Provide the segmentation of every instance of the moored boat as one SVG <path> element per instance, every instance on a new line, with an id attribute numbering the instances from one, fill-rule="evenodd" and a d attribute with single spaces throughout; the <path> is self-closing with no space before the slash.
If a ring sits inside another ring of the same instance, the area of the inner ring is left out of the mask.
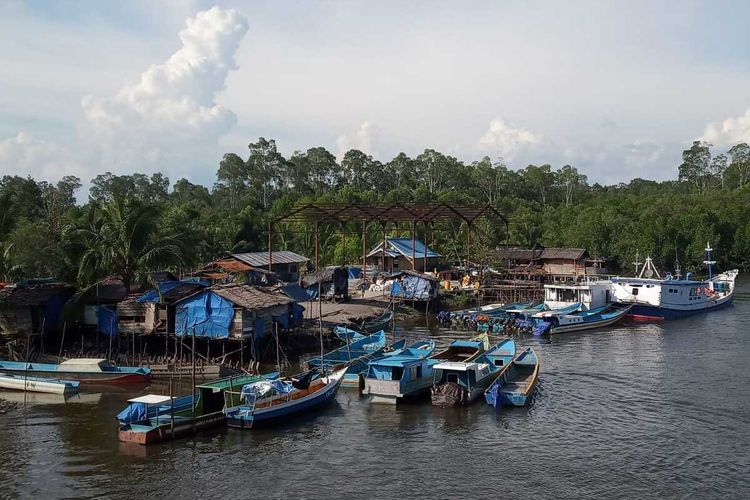
<path id="1" fill-rule="evenodd" d="M 13 390 L 52 394 L 65 395 L 73 394 L 77 392 L 80 384 L 78 381 L 64 380 L 21 375 L 5 374 L 0 374 L 0 388 Z"/>
<path id="2" fill-rule="evenodd" d="M 427 392 L 432 384 L 432 366 L 440 361 L 427 358 L 436 348 L 433 340 L 417 342 L 405 348 L 396 350 L 381 357 L 370 361 L 364 377 L 364 385 L 363 394 L 370 395 L 371 403 L 383 403 L 394 404 L 407 398 L 416 397 Z"/>
<path id="3" fill-rule="evenodd" d="M 530 347 L 525 349 L 512 361 L 508 367 L 485 392 L 485 402 L 497 408 L 501 406 L 522 406 L 526 405 L 537 384 L 540 367 L 540 361 L 534 350 Z"/>
<path id="4" fill-rule="evenodd" d="M 225 424 L 223 410 L 227 404 L 239 404 L 239 399 L 226 398 L 227 394 L 240 390 L 244 385 L 263 380 L 272 380 L 278 377 L 278 372 L 261 375 L 245 375 L 220 379 L 196 386 L 197 393 L 178 397 L 177 398 L 164 395 L 150 394 L 128 400 L 129 405 L 116 416 L 120 424 L 118 435 L 119 441 L 148 445 L 190 434 L 194 432 Z"/>
<path id="5" fill-rule="evenodd" d="M 386 329 L 393 319 L 394 315 L 393 311 L 390 309 L 386 309 L 381 314 L 374 318 L 365 321 L 358 327 L 368 333 L 375 333 L 381 330 Z"/>
<path id="6" fill-rule="evenodd" d="M 341 385 L 346 373 L 346 367 L 328 374 L 317 377 L 317 370 L 314 371 L 316 376 L 312 376 L 303 382 L 286 380 L 276 380 L 268 382 L 258 382 L 244 386 L 239 394 L 247 403 L 228 408 L 224 412 L 227 426 L 235 428 L 244 429 L 251 429 L 260 424 L 269 424 L 282 422 L 291 417 L 306 413 L 332 401 Z"/>
<path id="7" fill-rule="evenodd" d="M 380 356 L 386 347 L 387 343 L 385 332 L 381 331 L 375 334 L 356 340 L 323 355 L 323 360 L 318 356 L 312 358 L 307 361 L 307 368 L 310 369 L 323 367 L 329 370 L 336 370 L 345 366 L 347 370 L 342 383 L 343 387 L 357 388 L 361 387 L 361 375 L 366 371 L 368 362 L 376 357 Z M 397 349 L 403 347 L 405 341 L 402 340 L 391 345 L 391 349 Z"/>
<path id="8" fill-rule="evenodd" d="M 708 270 L 708 280 L 694 280 L 689 272 L 683 280 L 676 265 L 676 276 L 668 275 L 662 280 L 650 257 L 646 260 L 636 278 L 611 278 L 614 299 L 620 303 L 632 305 L 629 314 L 637 318 L 650 319 L 677 319 L 722 308 L 731 304 L 734 296 L 735 284 L 739 271 L 735 269 L 713 276 L 714 259 L 712 255 L 713 249 L 707 244 L 707 259 L 704 263 Z"/>
<path id="9" fill-rule="evenodd" d="M 534 333 L 538 335 L 547 333 L 555 334 L 572 332 L 604 327 L 612 325 L 623 319 L 629 312 L 631 305 L 626 305 L 610 304 L 610 305 L 599 307 L 594 309 L 569 313 L 544 314 L 540 313 L 533 316 L 535 323 Z"/>
<path id="10" fill-rule="evenodd" d="M 431 396 L 432 404 L 438 406 L 458 406 L 471 403 L 481 396 L 498 376 L 503 373 L 514 359 L 516 350 L 515 343 L 512 339 L 505 339 L 492 348 L 470 361 L 460 362 L 442 362 L 433 366 L 433 384 L 431 390 Z"/>
<path id="11" fill-rule="evenodd" d="M 484 333 L 467 340 L 455 340 L 448 345 L 447 348 L 430 356 L 429 358 L 444 361 L 470 361 L 481 354 L 490 347 L 488 333 Z"/>
<path id="12" fill-rule="evenodd" d="M 92 358 L 69 359 L 59 364 L 51 364 L 28 362 L 0 361 L 0 373 L 16 375 L 27 375 L 35 377 L 74 380 L 84 383 L 106 384 L 113 383 L 138 383 L 147 382 L 151 377 L 150 369 L 142 367 L 127 367 L 115 366 L 105 359 Z"/>
<path id="13" fill-rule="evenodd" d="M 349 341 L 349 342 L 361 340 L 363 338 L 367 336 L 367 334 L 354 329 L 352 329 L 342 325 L 338 325 L 333 328 L 334 334 L 341 340 L 345 342 Z"/>

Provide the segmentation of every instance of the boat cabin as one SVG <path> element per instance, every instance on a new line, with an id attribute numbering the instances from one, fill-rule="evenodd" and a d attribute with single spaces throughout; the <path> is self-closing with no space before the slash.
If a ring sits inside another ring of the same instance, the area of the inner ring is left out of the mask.
<path id="1" fill-rule="evenodd" d="M 442 362 L 433 366 L 433 383 L 437 385 L 448 383 L 454 383 L 469 389 L 473 388 L 479 380 L 483 379 L 490 375 L 491 369 L 488 363 L 481 363 L 471 362 L 467 363 L 461 362 Z"/>
<path id="2" fill-rule="evenodd" d="M 545 296 L 544 297 L 544 305 L 550 310 L 562 309 L 577 303 L 581 304 L 581 310 L 590 310 L 610 304 L 614 299 L 612 292 L 612 283 L 608 280 L 603 280 L 599 281 L 587 281 L 578 283 L 560 284 L 550 284 L 544 285 Z"/>

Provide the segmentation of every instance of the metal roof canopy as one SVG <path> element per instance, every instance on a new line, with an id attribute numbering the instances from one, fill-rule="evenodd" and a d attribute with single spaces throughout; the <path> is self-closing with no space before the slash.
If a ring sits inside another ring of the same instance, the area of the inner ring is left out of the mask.
<path id="1" fill-rule="evenodd" d="M 490 205 L 465 205 L 440 202 L 420 204 L 414 203 L 341 204 L 330 204 L 310 203 L 299 205 L 286 214 L 273 219 L 272 224 L 291 222 L 326 224 L 343 224 L 356 221 L 361 222 L 378 222 L 382 224 L 408 222 L 421 223 L 461 221 L 471 225 L 479 218 L 493 216 L 500 218 L 507 226 L 508 220 L 497 209 Z"/>

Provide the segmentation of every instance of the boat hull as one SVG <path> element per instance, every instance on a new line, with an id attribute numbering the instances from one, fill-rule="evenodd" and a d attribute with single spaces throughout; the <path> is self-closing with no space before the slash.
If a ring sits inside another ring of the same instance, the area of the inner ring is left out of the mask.
<path id="1" fill-rule="evenodd" d="M 21 375 L 16 376 L 0 376 L 0 388 L 5 389 L 51 394 L 65 395 L 77 392 L 78 388 L 78 383 L 67 383 L 63 381 L 50 379 L 51 380 L 41 380 L 35 377 L 31 378 L 26 378 Z"/>
<path id="2" fill-rule="evenodd" d="M 432 385 L 432 377 L 424 377 L 407 383 L 403 388 L 400 381 L 381 380 L 368 378 L 365 378 L 364 385 L 363 394 L 370 396 L 370 402 L 377 404 L 396 404 L 407 399 L 415 399 L 426 394 Z"/>
<path id="3" fill-rule="evenodd" d="M 150 380 L 150 374 L 126 373 L 88 372 L 48 371 L 41 371 L 31 370 L 27 373 L 35 377 L 63 379 L 68 380 L 76 380 L 83 384 L 107 384 L 144 383 Z M 23 376 L 24 370 L 17 370 L 0 368 L 0 373 L 6 373 L 18 376 Z"/>
<path id="4" fill-rule="evenodd" d="M 550 331 L 551 334 L 567 333 L 610 326 L 622 320 L 628 314 L 624 314 L 611 318 L 603 319 L 598 321 L 594 321 L 587 323 L 574 324 L 570 325 L 553 326 Z"/>
<path id="5" fill-rule="evenodd" d="M 668 320 L 679 319 L 692 316 L 703 313 L 719 310 L 732 304 L 734 298 L 730 296 L 727 300 L 715 303 L 706 303 L 706 307 L 687 309 L 677 309 L 645 304 L 634 304 L 630 310 L 629 315 L 637 319 L 651 319 Z"/>
<path id="6" fill-rule="evenodd" d="M 118 437 L 119 441 L 129 443 L 134 443 L 142 445 L 149 445 L 173 439 L 200 431 L 219 426 L 224 423 L 224 416 L 222 412 L 217 412 L 206 415 L 198 416 L 194 419 L 177 418 L 173 427 L 170 421 L 164 422 L 165 418 L 161 418 L 159 424 L 155 426 L 150 426 L 135 424 L 128 424 L 121 426 L 118 432 Z"/>
<path id="7" fill-rule="evenodd" d="M 225 418 L 227 426 L 240 429 L 252 429 L 262 425 L 268 425 L 280 423 L 307 411 L 321 407 L 329 403 L 335 398 L 343 378 L 343 373 L 340 378 L 331 380 L 321 390 L 298 399 L 288 401 L 265 408 L 255 409 L 246 414 L 240 414 L 239 407 L 225 412 Z"/>

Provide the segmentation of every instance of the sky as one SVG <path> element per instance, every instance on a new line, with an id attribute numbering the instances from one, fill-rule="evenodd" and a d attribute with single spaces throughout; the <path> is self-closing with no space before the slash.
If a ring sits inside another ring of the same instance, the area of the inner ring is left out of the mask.
<path id="1" fill-rule="evenodd" d="M 430 147 L 470 163 L 488 155 L 517 170 L 529 164 L 574 165 L 593 182 L 612 184 L 638 177 L 656 180 L 675 179 L 682 150 L 698 139 L 709 141 L 719 153 L 750 136 L 750 2 L 694 1 L 517 1 L 473 2 L 323 1 L 317 2 L 164 0 L 157 2 L 134 0 L 36 1 L 0 0 L 0 175 L 13 174 L 54 181 L 67 174 L 82 177 L 85 187 L 93 176 L 108 171 L 119 174 L 164 172 L 173 182 L 183 177 L 210 187 L 223 153 L 247 154 L 247 144 L 262 137 L 275 139 L 282 154 L 322 145 L 338 156 L 355 147 L 384 162 L 401 152 L 415 156 Z"/>

